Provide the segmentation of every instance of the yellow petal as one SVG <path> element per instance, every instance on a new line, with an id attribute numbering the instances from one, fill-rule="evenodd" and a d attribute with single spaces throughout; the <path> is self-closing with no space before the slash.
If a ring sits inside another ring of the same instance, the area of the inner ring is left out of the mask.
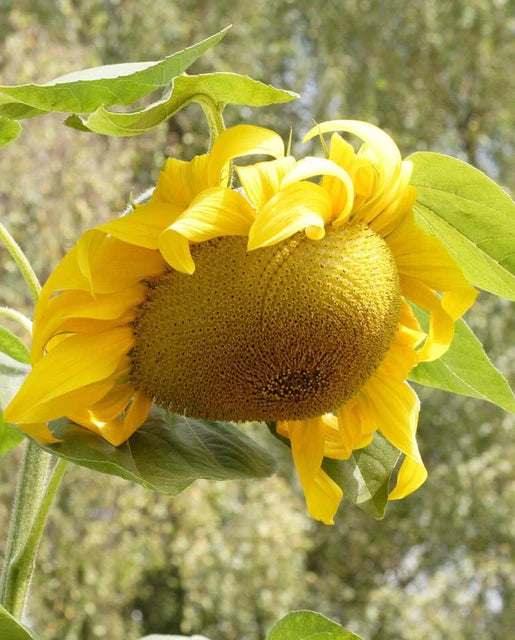
<path id="1" fill-rule="evenodd" d="M 154 250 L 158 248 L 158 239 L 161 232 L 169 226 L 184 209 L 174 204 L 152 201 L 136 207 L 134 212 L 106 223 L 97 228 L 124 242 Z"/>
<path id="2" fill-rule="evenodd" d="M 106 237 L 95 255 L 94 261 L 91 266 L 91 275 L 95 293 L 109 293 L 123 290 L 143 280 L 165 273 L 169 269 L 165 261 L 158 251 L 154 251 L 122 242 L 112 237 Z M 72 287 L 78 289 L 82 287 Z"/>
<path id="3" fill-rule="evenodd" d="M 126 316 L 128 311 L 135 310 L 145 297 L 146 287 L 139 283 L 125 291 L 108 294 L 100 294 L 95 298 L 85 291 L 66 291 L 50 299 L 46 308 L 45 314 L 41 317 L 35 327 L 31 352 L 33 357 L 38 357 L 42 352 L 47 342 L 52 335 L 62 329 L 63 322 L 72 318 L 83 318 L 109 320 Z M 69 324 L 66 329 L 71 330 Z"/>
<path id="4" fill-rule="evenodd" d="M 432 361 L 441 357 L 448 349 L 454 337 L 454 320 L 442 306 L 442 302 L 436 293 L 423 283 L 417 280 L 401 275 L 400 280 L 402 294 L 421 308 L 427 310 L 430 314 L 430 322 L 427 337 L 421 349 L 418 353 L 419 361 Z"/>
<path id="5" fill-rule="evenodd" d="M 297 163 L 295 167 L 284 177 L 281 184 L 281 188 L 285 188 L 298 182 L 304 180 L 317 176 L 324 176 L 324 180 L 321 185 L 329 194 L 333 203 L 332 210 L 334 217 L 332 221 L 333 225 L 341 224 L 347 219 L 352 209 L 354 194 L 354 187 L 351 179 L 347 172 L 330 160 L 314 157 L 306 157 Z M 330 182 L 326 181 L 326 177 L 330 177 Z"/>
<path id="6" fill-rule="evenodd" d="M 265 204 L 269 200 L 279 191 L 284 176 L 295 167 L 296 163 L 295 159 L 291 155 L 277 160 L 261 162 L 253 165 L 238 167 L 234 167 L 247 197 L 257 210 L 260 210 Z"/>
<path id="7" fill-rule="evenodd" d="M 191 253 L 189 240 L 184 236 L 172 229 L 167 229 L 160 235 L 159 242 L 159 250 L 162 256 L 170 266 L 178 271 L 191 275 L 195 270 L 195 265 Z"/>
<path id="8" fill-rule="evenodd" d="M 170 265 L 180 271 L 192 274 L 194 267 L 188 245 L 181 237 L 185 238 L 191 242 L 202 242 L 215 237 L 231 235 L 247 235 L 254 218 L 254 213 L 250 205 L 241 194 L 235 191 L 221 187 L 214 187 L 199 194 L 177 220 L 162 233 L 159 239 L 159 247 L 162 254 Z"/>
<path id="9" fill-rule="evenodd" d="M 254 223 L 250 229 L 248 249 L 252 250 L 262 247 L 274 245 L 304 229 L 310 239 L 321 239 L 325 233 L 325 226 L 330 219 L 332 212 L 332 203 L 328 193 L 318 185 L 306 182 L 302 182 L 290 186 L 279 192 L 270 200 L 266 204 L 258 214 Z"/>
<path id="10" fill-rule="evenodd" d="M 231 128 L 221 133 L 215 141 L 209 155 L 209 184 L 213 186 L 221 183 L 222 171 L 228 162 L 238 157 L 256 154 L 270 155 L 275 158 L 284 156 L 284 144 L 282 139 L 275 131 L 252 125 L 241 124 Z"/>
<path id="11" fill-rule="evenodd" d="M 101 334 L 71 336 L 60 343 L 36 363 L 18 393 L 6 409 L 4 415 L 8 422 L 21 423 L 45 421 L 64 415 L 59 399 L 65 395 L 106 379 L 114 372 L 122 357 L 132 347 L 134 339 L 131 328 L 125 327 L 111 330 Z M 97 397 L 95 389 L 95 397 L 87 401 L 88 406 L 103 397 Z M 86 401 L 81 395 L 81 402 Z"/>
<path id="12" fill-rule="evenodd" d="M 321 418 L 316 418 L 300 421 L 288 421 L 288 429 L 293 457 L 305 496 L 309 514 L 316 520 L 320 520 L 326 524 L 333 524 L 333 519 L 342 497 L 342 492 L 339 487 L 321 468 L 324 452 L 324 427 Z"/>
<path id="13" fill-rule="evenodd" d="M 400 499 L 419 488 L 426 481 L 427 473 L 421 457 L 416 439 L 416 433 L 418 421 L 419 401 L 414 391 L 405 383 L 375 375 L 367 382 L 367 393 L 371 404 L 375 412 L 381 433 L 398 449 L 406 456 L 399 470 L 396 486 L 389 495 L 389 499 Z"/>
<path id="14" fill-rule="evenodd" d="M 408 376 L 411 371 L 419 361 L 418 355 L 413 346 L 403 343 L 402 330 L 397 332 L 394 340 L 389 350 L 376 371 L 377 375 L 388 378 L 400 381 L 404 381 Z"/>
<path id="15" fill-rule="evenodd" d="M 89 284 L 89 289 L 93 294 L 93 280 L 92 276 L 91 265 L 104 240 L 106 234 L 103 232 L 95 228 L 87 231 L 82 235 L 77 244 L 78 253 L 77 254 L 77 260 L 79 268 Z"/>
<path id="16" fill-rule="evenodd" d="M 19 430 L 26 434 L 41 444 L 52 444 L 60 442 L 60 440 L 55 438 L 45 422 L 40 423 L 20 424 L 15 425 Z"/>
<path id="17" fill-rule="evenodd" d="M 212 182 L 209 178 L 209 172 L 210 158 L 208 153 L 194 157 L 190 162 L 171 158 L 167 159 L 165 166 L 159 175 L 156 188 L 153 193 L 149 204 L 168 203 L 174 208 L 185 209 L 197 195 L 206 188 L 220 184 L 220 176 L 216 176 Z"/>
<path id="18" fill-rule="evenodd" d="M 114 446 L 119 446 L 129 438 L 143 423 L 148 415 L 152 404 L 151 399 L 138 391 L 134 397 L 133 401 L 124 418 L 117 418 L 103 422 L 92 420 L 83 424 L 89 429 L 97 433 L 107 441 Z"/>
<path id="19" fill-rule="evenodd" d="M 421 281 L 433 289 L 444 291 L 459 289 L 467 289 L 469 285 L 463 274 L 441 242 L 435 237 L 425 232 L 415 224 L 413 213 L 410 213 L 397 228 L 392 231 L 385 239 L 395 258 L 399 273 Z"/>
<path id="20" fill-rule="evenodd" d="M 94 420 L 104 422 L 114 419 L 120 415 L 127 406 L 131 398 L 135 392 L 134 386 L 129 382 L 119 384 L 115 384 L 107 394 L 88 409 Z"/>
<path id="21" fill-rule="evenodd" d="M 342 449 L 342 459 L 345 459 L 344 454 L 348 458 L 353 450 L 362 448 L 370 444 L 377 426 L 375 415 L 371 412 L 366 393 L 360 393 L 345 404 L 338 408 L 338 427 L 340 444 Z M 329 457 L 336 457 L 328 452 Z"/>

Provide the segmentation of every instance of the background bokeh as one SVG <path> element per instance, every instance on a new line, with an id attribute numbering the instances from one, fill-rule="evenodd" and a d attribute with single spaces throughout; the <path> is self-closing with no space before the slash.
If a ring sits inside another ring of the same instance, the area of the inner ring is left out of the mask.
<path id="1" fill-rule="evenodd" d="M 369 640 L 507 640 L 515 626 L 513 532 L 510 521 L 514 505 L 512 418 L 489 404 L 420 388 L 423 405 L 419 438 L 430 476 L 425 486 L 408 499 L 390 504 L 385 520 L 374 522 L 356 508 L 344 503 L 333 528 L 308 520 L 289 458 L 265 431 L 253 434 L 280 457 L 280 474 L 266 481 L 196 484 L 175 500 L 147 492 L 138 486 L 76 467 L 69 469 L 41 548 L 28 618 L 44 640 L 133 640 L 146 633 L 203 633 L 214 640 L 262 640 L 273 622 L 293 608 L 311 608 L 333 617 Z M 405 155 L 414 150 L 439 150 L 468 160 L 507 187 L 509 164 L 513 159 L 513 96 L 514 23 L 505 0 L 257 0 L 234 3 L 217 0 L 0 0 L 0 71 L 2 84 L 46 81 L 71 70 L 108 63 L 157 59 L 195 42 L 233 22 L 233 28 L 223 42 L 197 62 L 190 72 L 233 70 L 301 93 L 302 101 L 256 110 L 227 108 L 228 124 L 244 120 L 278 129 L 286 138 L 293 127 L 294 149 L 313 121 L 342 117 L 371 120 L 391 132 Z M 199 109 L 194 104 L 159 128 L 138 138 L 112 139 L 63 128 L 59 115 L 27 121 L 21 139 L 0 152 L 0 214 L 30 258 L 42 281 L 82 231 L 122 210 L 131 190 L 136 193 L 152 184 L 166 155 L 190 157 L 206 148 L 207 130 Z M 508 304 L 484 293 L 467 318 L 498 367 L 513 379 L 515 323 Z M 30 300 L 14 267 L 2 251 L 0 301 L 31 313 Z M 3 459 L 0 469 L 0 546 L 4 544 L 19 455 L 16 450 Z"/>

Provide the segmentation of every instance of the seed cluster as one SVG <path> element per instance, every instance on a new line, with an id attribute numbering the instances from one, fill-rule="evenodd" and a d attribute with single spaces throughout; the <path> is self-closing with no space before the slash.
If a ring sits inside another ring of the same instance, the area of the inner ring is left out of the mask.
<path id="1" fill-rule="evenodd" d="M 248 252 L 244 237 L 222 237 L 192 246 L 196 270 L 193 276 L 171 271 L 149 285 L 147 298 L 141 306 L 134 324 L 136 340 L 132 355 L 131 377 L 135 387 L 171 411 L 210 420 L 292 420 L 313 417 L 335 409 L 353 396 L 366 382 L 385 356 L 392 342 L 399 316 L 400 292 L 395 260 L 383 239 L 361 223 L 332 230 L 320 241 L 309 240 L 302 232 L 277 245 Z"/>

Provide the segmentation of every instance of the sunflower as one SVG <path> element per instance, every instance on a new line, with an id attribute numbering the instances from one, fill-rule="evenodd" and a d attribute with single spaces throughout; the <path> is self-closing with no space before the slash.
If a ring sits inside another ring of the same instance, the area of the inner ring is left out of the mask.
<path id="1" fill-rule="evenodd" d="M 220 134 L 210 152 L 187 162 L 168 158 L 150 200 L 125 215 L 86 232 L 48 278 L 35 311 L 31 372 L 4 416 L 40 442 L 56 442 L 46 423 L 63 415 L 118 446 L 144 423 L 153 402 L 177 413 L 210 420 L 275 421 L 278 433 L 288 438 L 311 517 L 331 524 L 342 496 L 340 488 L 322 469 L 323 457 L 346 460 L 353 450 L 369 445 L 377 429 L 405 456 L 389 499 L 400 499 L 418 488 L 428 476 L 415 441 L 420 401 L 405 380 L 416 363 L 442 357 L 452 341 L 455 321 L 473 304 L 476 294 L 441 243 L 417 227 L 412 212 L 417 190 L 410 184 L 411 168 L 387 133 L 364 121 L 338 120 L 317 125 L 305 139 L 332 132 L 327 158 L 307 157 L 300 160 L 285 154 L 283 141 L 274 131 L 242 124 Z M 235 158 L 263 153 L 273 159 L 235 168 L 240 187 L 232 188 L 230 165 Z M 429 312 L 429 329 L 423 332 L 409 302 Z M 363 142 L 358 151 L 336 131 L 351 133 Z"/>

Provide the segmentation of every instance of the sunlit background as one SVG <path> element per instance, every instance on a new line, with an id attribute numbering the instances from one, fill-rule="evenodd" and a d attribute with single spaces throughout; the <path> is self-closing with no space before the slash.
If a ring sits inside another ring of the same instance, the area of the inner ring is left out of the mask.
<path id="1" fill-rule="evenodd" d="M 423 404 L 419 438 L 430 476 L 423 488 L 406 500 L 390 504 L 385 520 L 376 523 L 358 509 L 343 502 L 334 528 L 309 521 L 289 457 L 264 429 L 253 434 L 281 458 L 280 474 L 266 481 L 220 483 L 198 482 L 175 500 L 123 481 L 76 467 L 69 470 L 43 542 L 28 616 L 43 640 L 132 640 L 147 633 L 201 633 L 215 640 L 262 640 L 273 622 L 293 608 L 311 608 L 331 616 L 369 640 L 507 640 L 514 628 L 513 529 L 510 525 L 515 493 L 509 467 L 515 451 L 508 434 L 514 420 L 490 404 L 418 388 Z M 392 133 L 404 155 L 419 149 L 453 154 L 482 169 L 507 188 L 509 163 L 513 166 L 513 91 L 514 21 L 504 0 L 258 0 L 230 3 L 225 0 L 0 0 L 0 83 L 44 82 L 69 71 L 102 64 L 159 59 L 233 23 L 227 38 L 192 67 L 190 73 L 231 70 L 302 93 L 301 101 L 257 110 L 227 108 L 228 124 L 247 121 L 275 128 L 287 138 L 292 127 L 295 152 L 301 152 L 300 138 L 314 121 L 336 118 L 367 119 Z M 153 184 L 166 155 L 189 158 L 206 150 L 207 130 L 199 108 L 192 105 L 152 132 L 136 138 L 112 139 L 64 128 L 58 115 L 27 121 L 19 141 L 0 152 L 0 214 L 44 279 L 82 231 L 120 212 L 129 196 Z M 513 375 L 515 326 L 508 304 L 484 293 L 467 317 L 499 369 Z M 2 251 L 0 301 L 31 313 L 30 300 L 14 267 Z M 0 544 L 4 544 L 19 455 L 15 450 L 0 465 Z"/>

